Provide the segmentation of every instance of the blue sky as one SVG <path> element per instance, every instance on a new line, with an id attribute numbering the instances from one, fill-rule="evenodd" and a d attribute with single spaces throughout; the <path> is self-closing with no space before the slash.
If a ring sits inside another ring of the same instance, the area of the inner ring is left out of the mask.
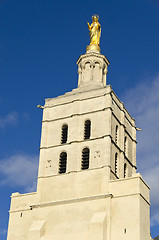
<path id="1" fill-rule="evenodd" d="M 94 1 L 82 0 L 78 1 L 66 0 L 57 1 L 45 0 L 0 0 L 0 78 L 1 82 L 0 91 L 0 144 L 1 148 L 0 159 L 0 239 L 5 240 L 8 221 L 8 213 L 11 193 L 18 191 L 22 193 L 35 190 L 40 140 L 42 111 L 35 107 L 39 104 L 43 106 L 45 98 L 58 96 L 77 87 L 77 70 L 76 61 L 80 55 L 85 53 L 86 47 L 89 43 L 89 38 L 87 26 L 87 21 L 91 22 L 91 17 L 95 12 L 99 15 L 102 28 L 101 49 L 102 54 L 106 55 L 110 62 L 108 73 L 108 84 L 111 84 L 115 92 L 124 103 L 129 111 L 136 119 L 136 125 L 144 130 L 138 134 L 137 159 L 138 169 L 151 187 L 151 232 L 153 237 L 159 236 L 159 189 L 158 185 L 159 179 L 159 150 L 158 146 L 159 118 L 159 27 L 159 0 L 109 0 Z"/>

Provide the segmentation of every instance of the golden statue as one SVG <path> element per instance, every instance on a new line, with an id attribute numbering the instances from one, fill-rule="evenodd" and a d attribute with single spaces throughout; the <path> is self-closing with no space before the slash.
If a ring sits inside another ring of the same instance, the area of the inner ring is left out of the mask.
<path id="1" fill-rule="evenodd" d="M 96 50 L 100 51 L 100 42 L 101 30 L 101 26 L 99 22 L 98 23 L 99 16 L 97 15 L 93 15 L 92 18 L 92 22 L 91 26 L 87 21 L 89 31 L 91 32 L 89 32 L 90 38 L 90 44 L 91 45 L 87 46 L 87 50 Z"/>

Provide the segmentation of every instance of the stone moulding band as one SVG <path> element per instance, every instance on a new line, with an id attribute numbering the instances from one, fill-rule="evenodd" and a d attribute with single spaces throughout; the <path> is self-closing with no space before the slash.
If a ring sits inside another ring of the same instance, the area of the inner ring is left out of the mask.
<path id="1" fill-rule="evenodd" d="M 50 108 L 63 105 L 70 104 L 71 103 L 83 101 L 96 98 L 105 96 L 111 93 L 111 91 L 114 91 L 112 90 L 109 92 L 107 92 L 103 94 L 98 94 L 94 96 L 90 97 L 80 98 L 74 99 L 70 101 L 62 103 L 59 103 L 51 105 L 47 105 L 43 108 Z M 70 95 L 65 95 L 64 94 L 64 98 L 66 96 L 66 97 Z M 90 92 L 89 90 L 88 92 Z"/>
<path id="2" fill-rule="evenodd" d="M 82 58 L 88 58 L 90 56 L 97 57 L 98 58 L 102 58 L 106 63 L 108 66 L 110 64 L 109 60 L 103 55 L 99 53 L 94 52 L 92 51 L 93 52 L 88 52 L 85 54 L 80 56 L 77 61 L 76 64 L 78 65 Z"/>
<path id="3" fill-rule="evenodd" d="M 59 118 L 57 118 L 50 120 L 52 119 L 48 120 L 43 120 L 42 123 L 47 122 L 51 122 L 64 119 L 69 118 L 75 117 L 78 116 L 86 115 L 91 113 L 95 113 L 104 111 L 108 109 L 111 109 L 112 111 L 111 107 L 106 107 L 101 109 L 93 111 L 92 111 L 85 113 L 79 113 L 71 114 L 71 115 Z"/>
<path id="4" fill-rule="evenodd" d="M 64 105 L 76 102 L 77 101 L 84 101 L 89 99 L 93 99 L 91 98 L 87 98 L 83 99 L 77 99 L 70 102 L 65 103 L 61 104 L 54 105 L 50 106 L 45 106 L 45 108 L 50 108 L 62 105 Z M 132 127 L 135 127 L 127 117 L 125 113 L 126 110 L 126 114 L 127 112 L 129 116 L 134 120 L 124 107 L 124 109 L 120 109 L 122 108 L 116 103 L 115 98 L 114 100 L 112 96 L 111 96 L 113 101 L 114 101 L 117 106 L 119 109 L 119 110 L 124 112 L 126 118 Z M 44 120 L 41 122 L 47 122 L 60 120 L 66 118 L 68 118 L 72 117 L 76 115 L 78 116 L 79 115 L 83 115 L 87 113 L 82 113 L 80 114 L 71 114 L 73 115 L 62 117 L 64 118 L 59 118 L 51 120 Z M 113 111 L 112 107 L 108 106 L 110 107 L 105 107 L 105 108 L 94 111 L 95 112 L 102 111 L 107 109 L 111 109 L 112 113 Z M 99 95 L 101 96 L 99 97 L 105 96 L 110 93 L 105 93 L 107 94 Z M 118 118 L 118 122 L 122 125 L 123 125 L 119 120 Z M 98 98 L 99 96 L 94 96 L 96 97 L 92 97 L 94 98 Z M 92 111 L 91 112 L 92 114 Z"/>
<path id="5" fill-rule="evenodd" d="M 124 153 L 124 152 L 115 142 L 112 138 L 113 137 L 109 134 L 107 135 L 103 135 L 102 137 L 98 137 L 85 140 L 77 141 L 73 141 L 66 143 L 63 145 L 59 144 L 57 145 L 44 147 L 40 147 L 39 150 L 54 148 L 68 145 L 75 143 L 89 142 L 89 141 L 102 139 L 108 137 L 110 137 L 112 143 L 117 147 L 119 151 Z M 136 168 L 136 166 L 132 164 L 128 157 L 125 156 L 125 157 L 130 164 L 134 167 Z M 132 141 L 136 142 L 136 141 L 132 139 Z"/>
<path id="6" fill-rule="evenodd" d="M 140 193 L 135 193 L 133 194 L 129 194 L 122 196 L 113 196 L 113 194 L 107 194 L 94 196 L 81 198 L 67 200 L 59 201 L 50 202 L 41 204 L 31 205 L 30 208 L 24 209 L 20 209 L 16 211 L 9 211 L 10 213 L 29 211 L 34 209 L 35 208 L 49 207 L 50 206 L 61 205 L 73 203 L 84 201 L 95 200 L 109 198 L 118 198 L 133 196 L 140 195 L 143 199 L 145 201 L 150 205 L 150 202 L 146 200 L 146 198 Z"/>
<path id="7" fill-rule="evenodd" d="M 37 179 L 42 179 L 47 178 L 58 177 L 61 175 L 57 174 L 52 174 L 50 175 L 42 176 L 38 176 Z M 106 167 L 111 168 L 110 165 L 105 165 L 103 166 L 90 169 L 86 169 L 85 172 L 88 171 L 92 171 L 105 168 L 108 168 Z M 74 170 L 67 172 L 63 173 L 63 175 L 66 175 L 74 173 L 80 173 L 84 171 L 82 170 L 77 170 L 79 171 Z"/>
<path id="8" fill-rule="evenodd" d="M 32 205 L 31 204 L 30 208 L 24 209 L 20 209 L 16 211 L 8 211 L 11 213 L 21 212 L 33 210 L 35 208 L 39 208 L 51 206 L 56 205 L 61 205 L 73 203 L 85 201 L 94 200 L 109 198 L 113 198 L 113 195 L 111 194 L 105 194 L 103 195 L 99 195 L 88 197 L 79 198 L 75 199 L 66 200 L 58 201 L 51 202 L 38 204 Z"/>
<path id="9" fill-rule="evenodd" d="M 44 108 L 50 108 L 61 105 L 65 105 L 71 103 L 77 102 L 80 101 L 87 100 L 100 97 L 105 96 L 108 94 L 112 94 L 110 93 L 113 92 L 115 94 L 112 89 L 111 85 L 107 85 L 108 86 L 102 87 L 103 88 L 99 89 L 101 91 L 102 89 L 102 93 L 98 93 L 97 95 L 97 92 L 94 96 L 90 97 L 83 97 L 81 96 L 81 92 L 68 92 L 63 95 L 59 96 L 55 98 L 54 99 L 56 100 L 67 97 L 72 96 L 74 96 L 77 97 L 71 100 L 66 101 L 68 102 L 58 103 L 54 103 L 50 105 L 49 104 L 44 106 Z M 48 102 L 53 99 L 48 98 L 48 99 L 45 100 Z M 86 91 L 85 93 L 90 93 L 90 90 Z M 95 90 L 91 90 L 91 91 L 95 92 Z M 72 91 L 76 90 L 77 89 L 73 89 Z M 120 102 L 119 98 L 118 99 Z M 109 86 L 109 88 L 107 87 Z M 104 90 L 104 94 L 103 92 Z M 78 98 L 77 96 L 78 94 Z"/>
<path id="10" fill-rule="evenodd" d="M 47 203 L 34 205 L 30 206 L 33 210 L 33 208 L 45 207 L 55 205 L 60 205 L 74 203 L 84 201 L 95 200 L 108 198 L 110 198 L 108 197 L 113 198 L 113 195 L 111 194 L 103 194 L 105 195 L 100 195 L 88 197 L 79 198 L 75 199 L 66 200 L 60 201 L 56 201 Z"/>
<path id="11" fill-rule="evenodd" d="M 148 203 L 149 206 L 150 204 L 149 200 L 148 202 L 147 199 L 140 193 L 135 193 L 133 194 L 128 194 L 121 196 L 113 196 L 113 198 L 119 198 L 133 196 L 140 195 L 143 199 L 144 201 Z"/>
<path id="12" fill-rule="evenodd" d="M 123 123 L 121 123 L 121 121 L 117 118 L 113 112 L 113 111 L 112 107 L 105 107 L 105 108 L 94 111 L 92 111 L 85 113 L 74 114 L 67 116 L 63 117 L 50 120 L 43 120 L 42 123 L 49 122 L 51 122 L 64 119 L 69 118 L 71 118 L 77 116 L 86 115 L 90 113 L 94 113 L 104 111 L 108 109 L 109 109 L 111 110 L 114 117 L 115 117 L 119 124 L 125 127 Z M 126 116 L 125 117 L 128 121 L 132 127 L 136 128 L 129 120 Z M 132 138 L 131 135 L 130 137 Z M 135 139 L 134 141 L 136 141 Z"/>
<path id="13" fill-rule="evenodd" d="M 85 140 L 81 140 L 71 141 L 64 144 L 63 145 L 59 144 L 51 146 L 49 146 L 45 147 L 47 146 L 43 147 L 43 146 L 39 148 L 40 150 L 43 149 L 48 149 L 58 147 L 65 146 L 75 143 L 89 142 L 89 141 L 102 139 L 106 137 L 110 137 L 112 140 L 112 137 L 109 133 L 108 135 L 104 135 L 100 137 L 92 138 Z M 122 151 L 121 149 L 120 151 Z"/>

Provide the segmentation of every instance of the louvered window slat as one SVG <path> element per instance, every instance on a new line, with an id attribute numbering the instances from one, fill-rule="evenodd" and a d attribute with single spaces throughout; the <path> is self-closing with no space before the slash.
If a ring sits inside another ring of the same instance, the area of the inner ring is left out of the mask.
<path id="1" fill-rule="evenodd" d="M 90 120 L 86 120 L 84 126 L 84 138 L 85 140 L 90 138 L 91 132 L 91 121 Z"/>
<path id="2" fill-rule="evenodd" d="M 81 169 L 84 170 L 89 168 L 89 149 L 88 148 L 84 148 L 82 152 L 82 160 Z"/>
<path id="3" fill-rule="evenodd" d="M 68 126 L 67 125 L 63 125 L 62 129 L 61 140 L 61 144 L 63 144 L 67 142 L 68 134 Z"/>
<path id="4" fill-rule="evenodd" d="M 118 170 L 118 154 L 116 152 L 115 157 L 115 173 L 117 176 Z"/>
<path id="5" fill-rule="evenodd" d="M 117 145 L 118 141 L 118 126 L 116 124 L 115 137 L 115 142 Z"/>
<path id="6" fill-rule="evenodd" d="M 66 172 L 67 160 L 67 153 L 66 152 L 62 152 L 60 155 L 59 164 L 59 173 L 61 174 Z"/>

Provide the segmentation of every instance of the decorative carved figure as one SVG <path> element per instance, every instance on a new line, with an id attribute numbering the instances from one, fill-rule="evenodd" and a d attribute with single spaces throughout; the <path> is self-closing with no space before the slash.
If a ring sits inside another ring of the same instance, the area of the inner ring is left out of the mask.
<path id="1" fill-rule="evenodd" d="M 87 21 L 89 31 L 91 32 L 89 32 L 90 38 L 90 44 L 87 48 L 87 50 L 96 50 L 100 51 L 100 42 L 101 30 L 101 26 L 99 22 L 98 23 L 99 16 L 95 14 L 95 15 L 92 16 L 92 22 L 91 26 Z"/>

